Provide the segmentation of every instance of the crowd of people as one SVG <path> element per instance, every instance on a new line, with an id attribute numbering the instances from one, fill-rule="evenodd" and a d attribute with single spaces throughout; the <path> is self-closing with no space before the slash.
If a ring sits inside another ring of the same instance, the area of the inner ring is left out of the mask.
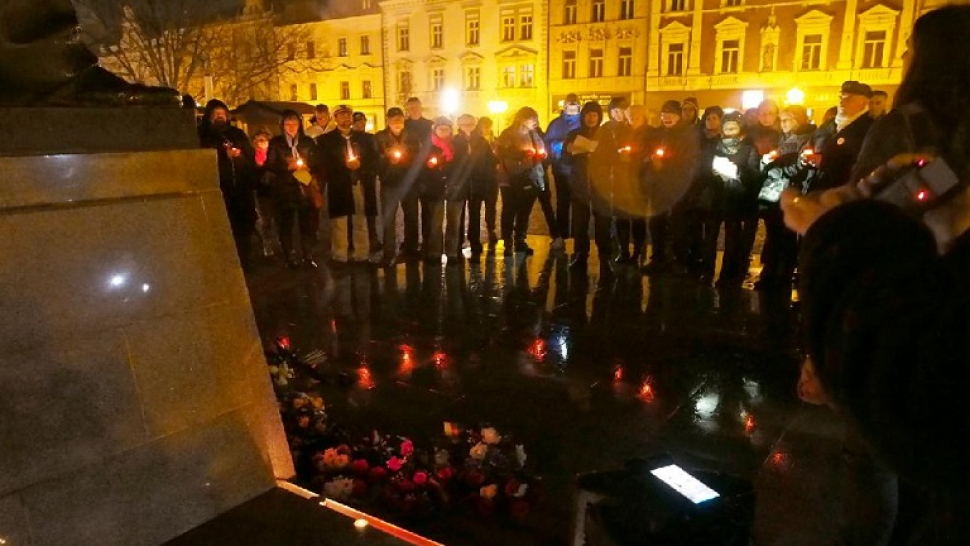
<path id="1" fill-rule="evenodd" d="M 745 112 L 711 105 L 702 111 L 696 98 L 664 102 L 656 128 L 647 123 L 646 108 L 616 97 L 604 108 L 594 101 L 581 105 L 575 94 L 564 99 L 561 113 L 542 130 L 536 110 L 522 107 L 498 136 L 489 117 L 425 118 L 418 97 L 387 111 L 387 127 L 375 134 L 366 132 L 367 117 L 343 104 L 331 110 L 319 104 L 308 128 L 296 111 L 283 112 L 277 137 L 268 128 L 258 128 L 252 138 L 230 124 L 230 108 L 218 100 L 209 101 L 200 125 L 201 144 L 218 150 L 220 180 L 242 265 L 250 264 L 253 238 L 277 239 L 287 265 L 317 267 L 314 251 L 322 217 L 330 224 L 332 263 L 367 262 L 389 266 L 401 261 L 458 264 L 467 256 L 478 262 L 486 252 L 533 253 L 526 239 L 535 202 L 539 203 L 555 252 L 564 249 L 566 239 L 573 239 L 572 269 L 586 271 L 594 242 L 602 279 L 623 263 L 640 267 L 645 274 L 690 275 L 706 283 L 714 282 L 717 253 L 723 232 L 723 257 L 717 285 L 738 286 L 747 278 L 759 221 L 765 224 L 766 236 L 757 288 L 790 287 L 797 257 L 797 236 L 785 226 L 778 203 L 781 192 L 793 186 L 806 192 L 844 185 L 873 119 L 885 114 L 886 96 L 857 81 L 842 84 L 840 102 L 817 128 L 804 106 L 792 105 L 782 109 L 770 99 Z M 403 215 L 403 241 L 398 241 L 397 214 Z"/>

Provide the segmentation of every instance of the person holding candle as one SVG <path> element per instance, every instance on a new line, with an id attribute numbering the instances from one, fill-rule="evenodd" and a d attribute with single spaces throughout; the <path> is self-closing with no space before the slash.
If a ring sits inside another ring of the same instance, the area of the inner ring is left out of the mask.
<path id="1" fill-rule="evenodd" d="M 564 144 L 569 132 L 579 128 L 581 124 L 580 114 L 581 104 L 576 94 L 571 93 L 565 98 L 562 113 L 549 124 L 543 138 L 547 150 L 549 150 L 552 175 L 556 191 L 556 208 L 555 212 L 557 227 L 557 232 L 561 239 L 571 238 L 572 201 L 569 189 L 570 168 L 569 163 L 564 157 Z"/>
<path id="2" fill-rule="evenodd" d="M 417 173 L 415 162 L 418 151 L 418 144 L 405 127 L 405 114 L 401 108 L 391 107 L 386 114 L 387 128 L 378 132 L 376 136 L 380 162 L 380 169 L 383 241 L 383 265 L 390 266 L 396 261 L 397 243 L 396 217 L 398 208 L 403 212 L 404 238 L 399 259 L 415 259 L 418 255 L 419 233 Z"/>
<path id="3" fill-rule="evenodd" d="M 640 152 L 640 147 L 634 138 L 634 132 L 627 118 L 627 114 L 630 104 L 626 98 L 614 97 L 608 105 L 609 119 L 603 126 L 603 148 L 597 150 L 596 155 L 609 166 L 609 185 L 611 192 L 610 215 L 615 220 L 619 250 L 614 260 L 618 264 L 639 263 L 646 241 L 646 226 L 642 216 L 633 214 L 639 209 L 633 204 L 639 197 L 632 186 L 638 182 L 639 163 L 635 160 Z M 633 254 L 629 249 L 632 234 Z"/>
<path id="4" fill-rule="evenodd" d="M 531 255 L 533 251 L 526 242 L 529 220 L 532 209 L 539 193 L 546 183 L 544 163 L 548 156 L 541 138 L 537 131 L 539 121 L 537 112 L 532 107 L 524 107 L 517 111 L 510 126 L 504 130 L 498 139 L 496 148 L 501 170 L 507 178 L 507 186 L 502 186 L 502 235 L 505 245 L 505 255 L 512 255 L 513 251 Z"/>
<path id="5" fill-rule="evenodd" d="M 483 203 L 486 208 L 486 227 L 490 233 L 494 229 L 495 215 L 493 210 L 489 220 L 488 201 L 492 199 L 493 207 L 497 191 L 495 172 L 497 160 L 488 141 L 476 130 L 477 125 L 474 117 L 466 113 L 458 118 L 459 132 L 453 142 L 456 158 L 457 170 L 456 179 L 463 182 L 467 189 L 469 223 L 467 236 L 470 244 L 472 262 L 478 263 L 483 250 L 481 238 L 481 210 Z M 460 246 L 460 242 L 456 246 Z"/>
<path id="6" fill-rule="evenodd" d="M 453 132 L 452 120 L 444 116 L 434 119 L 431 135 L 430 145 L 425 147 L 424 161 L 421 178 L 423 182 L 420 194 L 422 212 L 423 250 L 426 263 L 430 265 L 440 265 L 443 249 L 448 253 L 449 263 L 457 263 L 457 251 L 453 248 L 444 249 L 443 229 L 446 196 L 452 191 L 452 213 L 457 215 L 460 220 L 460 211 L 457 203 L 459 196 L 452 179 L 455 155 L 452 144 Z M 457 219 L 452 224 L 457 228 Z"/>
<path id="7" fill-rule="evenodd" d="M 266 170 L 273 175 L 271 189 L 276 210 L 280 242 L 287 265 L 292 268 L 298 266 L 299 262 L 293 252 L 293 233 L 294 223 L 298 224 L 300 237 L 299 241 L 303 264 L 308 267 L 317 267 L 312 254 L 319 225 L 319 205 L 313 201 L 315 193 L 320 187 L 310 187 L 319 182 L 310 175 L 309 164 L 314 148 L 313 140 L 304 134 L 302 118 L 296 111 L 286 110 L 282 114 L 281 134 L 271 139 L 267 153 Z"/>
<path id="8" fill-rule="evenodd" d="M 373 256 L 367 218 L 377 216 L 376 176 L 378 171 L 379 161 L 376 147 L 359 133 L 352 130 L 353 112 L 349 106 L 341 105 L 334 110 L 335 130 L 318 138 L 314 169 L 322 173 L 327 183 L 328 213 L 332 227 L 331 259 L 336 263 L 341 264 L 351 261 L 376 261 L 377 257 Z"/>

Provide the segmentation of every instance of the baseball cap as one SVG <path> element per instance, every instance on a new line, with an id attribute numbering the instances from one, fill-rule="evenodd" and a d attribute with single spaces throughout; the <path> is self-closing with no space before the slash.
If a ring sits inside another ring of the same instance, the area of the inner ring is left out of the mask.
<path id="1" fill-rule="evenodd" d="M 857 81 L 852 80 L 843 82 L 841 89 L 841 93 L 847 94 L 858 95 L 868 97 L 872 97 L 872 88 L 868 85 Z"/>

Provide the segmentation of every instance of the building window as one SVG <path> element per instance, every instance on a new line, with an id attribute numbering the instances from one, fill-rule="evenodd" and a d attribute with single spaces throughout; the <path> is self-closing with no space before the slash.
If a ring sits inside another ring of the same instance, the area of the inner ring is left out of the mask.
<path id="1" fill-rule="evenodd" d="M 591 21 L 594 23 L 602 22 L 605 21 L 605 0 L 593 0 L 592 5 L 592 12 Z"/>
<path id="2" fill-rule="evenodd" d="M 564 11 L 563 24 L 568 25 L 576 24 L 577 20 L 577 0 L 567 0 L 564 7 Z"/>
<path id="3" fill-rule="evenodd" d="M 628 47 L 621 47 L 619 50 L 619 55 L 618 76 L 632 76 L 632 48 Z"/>
<path id="4" fill-rule="evenodd" d="M 432 72 L 432 91 L 439 91 L 444 88 L 445 80 L 445 72 L 444 68 L 435 68 Z"/>
<path id="5" fill-rule="evenodd" d="M 636 16 L 634 14 L 635 6 L 635 0 L 621 0 L 620 9 L 620 20 L 632 19 Z"/>
<path id="6" fill-rule="evenodd" d="M 315 59 L 316 56 L 315 51 L 315 41 L 308 41 L 306 45 L 306 52 L 307 59 Z"/>
<path id="7" fill-rule="evenodd" d="M 370 55 L 370 43 L 369 36 L 364 35 L 360 37 L 360 55 Z"/>
<path id="8" fill-rule="evenodd" d="M 515 87 L 516 79 L 516 67 L 513 65 L 509 65 L 502 68 L 502 86 L 505 88 L 511 88 Z"/>
<path id="9" fill-rule="evenodd" d="M 533 14 L 523 14 L 520 19 L 520 40 L 526 41 L 532 39 L 533 35 Z"/>
<path id="10" fill-rule="evenodd" d="M 481 82 L 481 70 L 479 66 L 466 67 L 465 78 L 465 88 L 468 90 L 479 90 Z"/>
<path id="11" fill-rule="evenodd" d="M 407 95 L 411 94 L 413 89 L 412 82 L 412 75 L 410 71 L 406 70 L 403 70 L 398 73 L 398 87 L 399 93 Z"/>
<path id="12" fill-rule="evenodd" d="M 291 42 L 288 46 L 287 51 L 287 57 L 286 57 L 288 61 L 292 61 L 295 59 L 296 55 L 296 44 L 292 43 Z"/>
<path id="13" fill-rule="evenodd" d="M 603 49 L 591 49 L 590 53 L 589 72 L 588 77 L 595 78 L 603 76 Z"/>
<path id="14" fill-rule="evenodd" d="M 397 29 L 397 37 L 398 51 L 410 51 L 410 38 L 409 27 L 406 25 L 399 25 Z"/>
<path id="15" fill-rule="evenodd" d="M 371 9 L 372 5 L 372 0 L 362 0 L 362 8 L 363 10 L 367 10 Z"/>
<path id="16" fill-rule="evenodd" d="M 430 47 L 433 49 L 441 49 L 443 46 L 443 22 L 439 15 L 430 20 Z"/>
<path id="17" fill-rule="evenodd" d="M 533 87 L 534 83 L 534 64 L 524 64 L 520 66 L 520 87 L 524 87 L 526 88 Z"/>
<path id="18" fill-rule="evenodd" d="M 742 6 L 742 0 L 723 0 L 722 6 L 726 7 L 738 7 Z"/>
<path id="19" fill-rule="evenodd" d="M 803 40 L 801 64 L 801 70 L 820 70 L 821 66 L 822 35 L 818 34 L 806 35 Z"/>
<path id="20" fill-rule="evenodd" d="M 886 31 L 869 31 L 865 33 L 862 66 L 864 68 L 883 68 L 884 53 L 886 45 Z"/>
<path id="21" fill-rule="evenodd" d="M 684 11 L 688 10 L 687 4 L 687 0 L 669 0 L 668 9 L 667 11 L 673 12 Z"/>
<path id="22" fill-rule="evenodd" d="M 339 38 L 338 41 L 338 57 L 348 57 L 348 43 L 346 38 Z"/>
<path id="23" fill-rule="evenodd" d="M 502 15 L 502 41 L 506 42 L 515 41 L 515 25 L 516 21 L 514 15 Z"/>
<path id="24" fill-rule="evenodd" d="M 297 101 L 298 99 L 298 85 L 296 84 L 291 84 L 290 87 L 290 101 Z"/>
<path id="25" fill-rule="evenodd" d="M 738 73 L 738 65 L 740 46 L 739 40 L 724 40 L 722 43 L 721 66 L 720 73 Z"/>
<path id="26" fill-rule="evenodd" d="M 340 96 L 341 100 L 350 100 L 350 84 L 348 81 L 340 82 Z"/>
<path id="27" fill-rule="evenodd" d="M 563 51 L 562 78 L 565 79 L 572 79 L 576 77 L 576 51 Z"/>
<path id="28" fill-rule="evenodd" d="M 309 86 L 309 90 L 310 98 L 311 101 L 315 101 L 318 99 L 317 84 L 313 83 L 312 82 Z"/>
<path id="29" fill-rule="evenodd" d="M 363 80 L 362 83 L 362 98 L 367 99 L 372 99 L 372 83 L 368 80 Z"/>
<path id="30" fill-rule="evenodd" d="M 466 12 L 466 44 L 469 46 L 478 46 L 480 43 L 480 14 L 478 10 Z"/>
<path id="31" fill-rule="evenodd" d="M 679 76 L 683 75 L 683 67 L 684 47 L 684 43 L 677 43 L 668 45 L 667 64 L 667 76 Z"/>

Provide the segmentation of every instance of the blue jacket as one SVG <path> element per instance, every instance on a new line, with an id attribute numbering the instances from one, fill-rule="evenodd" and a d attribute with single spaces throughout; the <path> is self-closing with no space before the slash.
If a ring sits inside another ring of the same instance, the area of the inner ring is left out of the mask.
<path id="1" fill-rule="evenodd" d="M 570 169 L 569 162 L 563 160 L 563 149 L 565 140 L 570 132 L 579 128 L 581 123 L 581 118 L 579 114 L 570 116 L 562 114 L 551 122 L 548 127 L 543 140 L 546 148 L 550 154 L 550 158 L 556 169 L 568 173 Z"/>

